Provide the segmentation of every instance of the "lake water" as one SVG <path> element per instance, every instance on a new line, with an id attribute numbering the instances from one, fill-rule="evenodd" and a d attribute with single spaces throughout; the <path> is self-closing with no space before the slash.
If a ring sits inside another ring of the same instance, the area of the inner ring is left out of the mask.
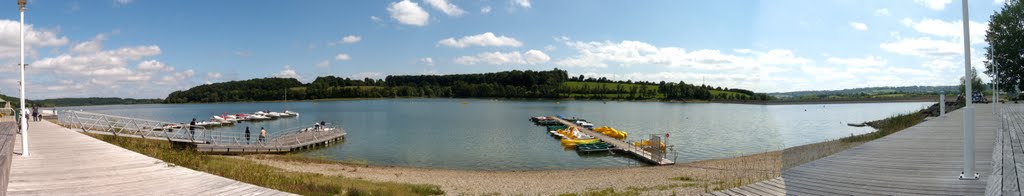
<path id="1" fill-rule="evenodd" d="M 86 111 L 172 122 L 189 122 L 193 117 L 201 120 L 224 113 L 249 113 L 266 109 L 280 111 L 284 108 L 301 113 L 300 117 L 258 122 L 247 122 L 217 129 L 221 131 L 242 131 L 247 126 L 255 130 L 264 127 L 269 131 L 305 126 L 321 121 L 338 123 L 348 131 L 347 141 L 340 145 L 304 152 L 305 155 L 345 161 L 367 162 L 375 165 L 482 170 L 531 170 L 636 166 L 636 160 L 626 157 L 603 154 L 580 154 L 562 148 L 558 140 L 548 135 L 543 127 L 535 126 L 527 119 L 532 116 L 555 115 L 584 118 L 599 126 L 607 125 L 630 133 L 629 140 L 646 139 L 649 134 L 670 134 L 667 144 L 676 146 L 678 163 L 738 156 L 769 151 L 874 131 L 868 127 L 850 127 L 845 124 L 876 120 L 925 108 L 934 103 L 886 103 L 790 105 L 759 105 L 700 103 L 573 101 L 532 101 L 465 99 L 377 99 L 373 100 L 238 103 L 129 105 L 74 107 Z"/>

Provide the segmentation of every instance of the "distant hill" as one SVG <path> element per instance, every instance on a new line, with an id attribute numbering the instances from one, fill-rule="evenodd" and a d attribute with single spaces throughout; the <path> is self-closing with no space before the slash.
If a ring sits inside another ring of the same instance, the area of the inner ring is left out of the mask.
<path id="1" fill-rule="evenodd" d="M 102 97 L 91 97 L 89 98 L 59 98 L 53 99 L 31 100 L 26 100 L 27 106 L 36 105 L 46 107 L 58 107 L 75 106 L 98 105 L 107 105 L 130 104 L 147 104 L 162 103 L 163 99 L 140 99 L 124 98 Z M 0 98 L 11 103 L 11 107 L 18 108 L 19 98 L 0 94 Z"/>
<path id="2" fill-rule="evenodd" d="M 892 95 L 897 94 L 936 94 L 942 91 L 949 93 L 960 92 L 958 86 L 905 86 L 903 87 L 876 87 L 858 88 L 838 90 L 804 91 L 785 92 L 777 93 L 768 93 L 768 95 L 780 98 L 794 98 L 821 97 L 842 96 L 846 97 Z"/>

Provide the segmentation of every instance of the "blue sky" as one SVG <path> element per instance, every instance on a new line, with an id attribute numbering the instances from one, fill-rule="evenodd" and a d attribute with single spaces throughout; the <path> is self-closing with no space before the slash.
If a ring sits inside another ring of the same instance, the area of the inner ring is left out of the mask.
<path id="1" fill-rule="evenodd" d="M 954 85 L 963 73 L 963 53 L 960 0 L 828 0 L 714 1 L 454 0 L 316 1 L 180 1 L 126 0 L 64 1 L 30 0 L 27 14 L 28 34 L 28 98 L 111 96 L 162 99 L 167 93 L 205 83 L 266 77 L 295 77 L 306 83 L 322 75 L 380 78 L 391 74 L 438 74 L 490 72 L 516 69 L 547 70 L 555 68 L 568 70 L 570 74 L 626 80 L 672 81 L 744 88 L 762 92 L 915 85 Z M 0 5 L 5 14 L 0 15 L 0 62 L 8 68 L 0 69 L 0 94 L 17 94 L 17 14 L 15 2 Z M 989 16 L 1003 5 L 1001 0 L 970 0 L 972 62 L 980 66 L 985 45 L 983 38 Z"/>

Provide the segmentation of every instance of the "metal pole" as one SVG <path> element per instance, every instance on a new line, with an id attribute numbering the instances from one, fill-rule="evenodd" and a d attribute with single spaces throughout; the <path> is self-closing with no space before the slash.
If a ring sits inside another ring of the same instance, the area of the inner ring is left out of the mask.
<path id="1" fill-rule="evenodd" d="M 20 25 L 19 29 L 20 33 L 20 64 L 19 64 L 21 73 L 20 80 L 20 108 L 21 112 L 19 113 L 20 125 L 23 139 L 22 144 L 23 149 L 22 154 L 23 157 L 29 157 L 28 140 L 28 131 L 27 120 L 25 117 L 26 108 L 25 105 L 25 59 L 24 50 L 25 46 L 24 39 L 24 15 L 26 0 L 18 0 L 20 16 Z"/>
<path id="2" fill-rule="evenodd" d="M 964 142 L 963 151 L 964 167 L 959 179 L 964 180 L 975 180 L 979 179 L 979 175 L 974 170 L 975 163 L 974 154 L 974 109 L 972 105 L 972 83 L 974 76 L 971 69 L 970 58 L 970 53 L 968 1 L 966 0 L 962 0 L 963 33 L 964 45 L 965 69 L 965 78 L 964 82 L 965 88 L 964 127 Z"/>
<path id="3" fill-rule="evenodd" d="M 940 117 L 944 116 L 945 112 L 945 107 L 946 103 L 944 97 L 945 94 L 944 91 L 940 91 L 939 102 L 940 113 L 939 115 Z"/>
<path id="4" fill-rule="evenodd" d="M 991 46 L 990 45 L 991 50 L 989 50 L 990 55 L 992 58 L 991 62 L 993 69 L 992 86 L 993 92 L 993 96 L 992 103 L 993 113 L 996 113 L 997 109 L 996 104 L 998 104 L 999 100 L 998 91 L 998 69 L 995 62 L 995 57 L 993 52 L 991 51 L 995 49 L 995 47 Z"/>

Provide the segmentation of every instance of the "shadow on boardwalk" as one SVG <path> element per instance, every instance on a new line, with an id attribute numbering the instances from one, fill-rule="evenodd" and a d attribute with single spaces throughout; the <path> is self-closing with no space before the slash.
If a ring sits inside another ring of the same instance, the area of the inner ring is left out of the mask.
<path id="1" fill-rule="evenodd" d="M 975 105 L 976 123 L 974 152 L 976 163 L 976 171 L 981 174 L 981 180 L 958 180 L 963 166 L 962 152 L 963 144 L 963 110 L 954 111 L 943 117 L 938 117 L 885 137 L 865 143 L 833 155 L 785 170 L 780 177 L 740 187 L 712 193 L 712 195 L 983 195 L 986 191 L 986 184 L 992 172 L 993 151 L 1000 122 L 990 105 Z M 1004 105 L 1020 109 L 1024 106 Z M 1024 123 L 1024 119 L 1013 119 L 1019 122 Z"/>

